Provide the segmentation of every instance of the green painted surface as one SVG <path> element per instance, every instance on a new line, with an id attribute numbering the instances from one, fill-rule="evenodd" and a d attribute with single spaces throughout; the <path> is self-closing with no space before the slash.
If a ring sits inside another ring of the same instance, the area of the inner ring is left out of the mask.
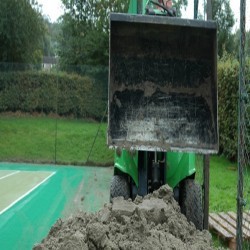
<path id="1" fill-rule="evenodd" d="M 161 15 L 166 12 L 161 8 L 157 8 L 157 6 L 150 1 L 148 0 L 140 0 L 142 1 L 135 0 L 131 0 L 129 4 L 129 6 L 128 13 L 133 14 L 146 14 L 146 7 L 149 6 L 150 6 L 151 9 L 153 9 L 155 14 L 157 15 Z M 154 2 L 159 2 L 157 1 L 156 1 Z"/>
<path id="2" fill-rule="evenodd" d="M 40 171 L 55 171 L 54 175 L 23 199 L 21 200 L 0 216 L 0 248 L 9 250 L 20 249 L 24 250 L 31 249 L 34 244 L 41 241 L 48 233 L 50 228 L 58 218 L 64 218 L 69 216 L 79 210 L 83 210 L 89 212 L 98 211 L 109 199 L 109 192 L 110 180 L 113 172 L 113 168 L 81 167 L 59 167 L 48 165 L 12 164 L 4 163 L 0 163 L 0 170 Z"/>
<path id="3" fill-rule="evenodd" d="M 129 4 L 129 6 L 128 13 L 133 14 L 145 14 L 145 9 L 148 4 L 150 4 L 150 1 L 148 0 L 136 1 L 138 0 L 131 0 Z"/>
<path id="4" fill-rule="evenodd" d="M 5 178 L 0 180 L 0 215 L 2 211 L 2 210 L 11 205 L 11 204 L 19 199 L 34 188 L 48 177 L 54 173 L 52 172 L 45 171 L 40 172 L 34 171 L 35 172 L 29 171 L 22 171 L 18 172 L 12 171 L 13 174 Z"/>
<path id="5" fill-rule="evenodd" d="M 3 178 L 8 175 L 14 172 L 10 170 L 3 170 L 1 171 L 0 172 L 0 179 Z"/>

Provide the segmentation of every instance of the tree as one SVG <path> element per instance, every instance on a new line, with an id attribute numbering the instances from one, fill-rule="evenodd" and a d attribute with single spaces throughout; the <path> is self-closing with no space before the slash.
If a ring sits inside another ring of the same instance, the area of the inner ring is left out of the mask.
<path id="1" fill-rule="evenodd" d="M 61 23 L 56 23 L 58 22 L 51 23 L 49 19 L 45 17 L 44 19 L 45 27 L 45 32 L 43 44 L 43 55 L 46 56 L 56 56 L 58 53 L 58 41 L 61 30 Z"/>
<path id="2" fill-rule="evenodd" d="M 240 40 L 240 29 L 238 29 L 234 35 L 233 33 L 234 46 L 234 50 L 233 48 L 234 53 L 233 53 L 238 59 L 239 57 Z M 247 57 L 250 57 L 250 31 L 246 31 L 245 36 L 245 50 L 246 50 L 245 52 Z"/>
<path id="3" fill-rule="evenodd" d="M 108 44 L 109 34 L 109 21 L 108 17 L 110 12 L 127 12 L 129 2 L 120 0 L 108 0 L 110 1 L 102 0 L 98 1 L 94 0 L 62 0 L 66 11 L 62 18 L 62 33 L 59 42 L 59 49 L 60 65 L 63 69 L 68 65 L 103 65 L 108 66 L 108 50 L 109 42 Z"/>
<path id="4" fill-rule="evenodd" d="M 93 65 L 108 65 L 109 49 L 109 13 L 114 12 L 127 13 L 129 4 L 129 0 L 85 0 L 62 0 L 66 11 L 65 15 L 62 18 L 62 35 L 59 44 L 59 50 L 60 66 L 63 68 L 69 65 L 80 65 L 84 64 Z M 175 7 L 179 13 L 181 6 L 187 6 L 187 0 L 175 0 Z"/>
<path id="5" fill-rule="evenodd" d="M 227 51 L 225 52 L 230 53 L 233 51 L 233 40 L 232 29 L 234 25 L 235 22 L 233 13 L 230 6 L 229 0 L 213 0 L 212 3 L 212 19 L 216 21 L 217 21 L 218 29 L 218 53 L 220 57 L 223 55 L 223 51 Z"/>
<path id="6" fill-rule="evenodd" d="M 173 5 L 176 9 L 177 15 L 179 17 L 181 17 L 181 9 L 182 7 L 186 8 L 187 6 L 187 2 L 188 4 L 187 0 L 175 0 L 174 2 L 173 0 Z"/>
<path id="7" fill-rule="evenodd" d="M 1 0 L 0 3 L 0 61 L 4 62 L 25 63 L 40 63 L 42 58 L 42 46 L 43 36 L 45 31 L 42 17 L 39 12 L 37 3 L 35 2 L 31 4 L 29 0 Z"/>

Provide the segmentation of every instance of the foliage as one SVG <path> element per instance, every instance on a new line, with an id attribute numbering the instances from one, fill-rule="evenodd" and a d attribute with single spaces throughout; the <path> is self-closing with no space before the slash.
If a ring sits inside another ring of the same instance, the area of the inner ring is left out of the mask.
<path id="1" fill-rule="evenodd" d="M 237 116 L 238 92 L 239 64 L 237 60 L 230 58 L 225 57 L 220 62 L 218 66 L 218 99 L 219 103 L 218 108 L 219 116 L 220 150 L 223 153 L 230 159 L 236 159 L 237 153 Z"/>
<path id="2" fill-rule="evenodd" d="M 61 24 L 59 23 L 49 23 L 51 22 L 47 19 L 44 20 L 45 25 L 45 29 L 46 31 L 44 36 L 43 49 L 43 55 L 46 56 L 50 56 L 54 57 L 57 56 L 58 52 L 58 41 L 60 33 L 61 28 Z"/>
<path id="3" fill-rule="evenodd" d="M 106 92 L 102 89 L 102 85 L 99 84 L 99 88 L 97 88 L 95 83 L 92 78 L 77 75 L 75 74 L 57 73 L 35 72 L 26 71 L 24 72 L 3 72 L 0 76 L 0 112 L 12 111 L 13 112 L 19 111 L 33 113 L 31 112 L 54 113 L 65 116 L 71 116 L 85 118 L 100 119 L 103 115 L 107 99 Z"/>
<path id="4" fill-rule="evenodd" d="M 109 12 L 115 12 L 126 13 L 128 9 L 129 0 L 124 1 L 118 0 L 109 0 L 111 1 L 102 0 L 98 1 L 94 0 L 85 1 L 81 0 L 62 0 L 66 11 L 66 13 L 62 18 L 62 35 L 59 41 L 59 47 L 60 65 L 63 70 L 68 65 L 108 65 L 109 49 Z M 179 11 L 181 6 L 187 6 L 187 0 L 176 0 L 174 5 Z"/>
<path id="5" fill-rule="evenodd" d="M 66 13 L 62 18 L 62 35 L 59 41 L 59 48 L 60 64 L 63 69 L 67 65 L 108 65 L 108 55 L 109 23 L 108 16 L 110 12 L 126 12 L 128 7 L 128 2 L 114 0 L 108 1 L 103 0 L 99 1 L 93 0 L 88 1 L 78 0 L 61 0 L 65 7 Z"/>
<path id="6" fill-rule="evenodd" d="M 228 0 L 213 0 L 212 3 L 212 19 L 217 21 L 218 29 L 218 52 L 219 56 L 222 56 L 224 51 L 229 52 L 229 53 L 233 51 L 233 44 L 232 29 L 234 25 L 235 22 L 233 13 L 230 6 L 230 1 Z"/>
<path id="7" fill-rule="evenodd" d="M 220 61 L 218 67 L 218 99 L 219 103 L 218 107 L 219 117 L 220 148 L 220 152 L 226 155 L 230 160 L 236 160 L 237 156 L 237 129 L 238 115 L 237 111 L 238 103 L 238 96 L 239 74 L 239 62 L 231 56 L 226 54 Z M 250 79 L 250 63 L 248 60 L 246 74 L 246 79 Z"/>
<path id="8" fill-rule="evenodd" d="M 233 53 L 232 53 L 235 57 L 239 58 L 240 39 L 240 30 L 237 30 L 235 34 L 233 34 L 234 46 Z M 245 52 L 248 57 L 250 57 L 250 31 L 247 31 L 245 34 Z"/>
<path id="9" fill-rule="evenodd" d="M 25 0 L 1 0 L 0 3 L 0 61 L 4 62 L 33 63 L 37 63 L 41 62 L 42 56 L 42 38 L 44 34 L 44 26 L 42 17 L 38 10 L 37 4 L 35 2 L 32 6 L 29 1 Z"/>
<path id="10" fill-rule="evenodd" d="M 176 8 L 177 16 L 180 17 L 181 17 L 181 9 L 182 7 L 186 8 L 187 6 L 187 2 L 188 4 L 187 0 L 177 0 L 173 1 L 173 7 Z"/>

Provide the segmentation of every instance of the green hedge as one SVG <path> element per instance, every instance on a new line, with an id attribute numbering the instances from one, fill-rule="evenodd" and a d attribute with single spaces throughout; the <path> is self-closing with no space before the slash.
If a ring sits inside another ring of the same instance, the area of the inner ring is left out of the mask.
<path id="1" fill-rule="evenodd" d="M 218 62 L 218 98 L 219 130 L 220 148 L 220 152 L 226 156 L 231 160 L 237 160 L 237 145 L 238 111 L 238 96 L 239 74 L 239 63 L 237 60 L 230 58 L 225 58 Z M 249 84 L 250 75 L 249 72 L 250 65 L 248 61 L 247 65 L 246 84 Z M 249 102 L 250 100 L 245 100 Z"/>
<path id="2" fill-rule="evenodd" d="M 32 112 L 55 113 L 65 116 L 72 115 L 75 117 L 99 119 L 103 116 L 103 113 L 107 104 L 107 95 L 104 90 L 95 84 L 95 82 L 92 78 L 75 74 L 70 74 L 59 72 L 26 71 L 25 71 L 15 72 L 1 72 L 0 77 L 0 112 L 5 112 L 9 111 L 13 112 L 20 111 L 34 113 Z"/>

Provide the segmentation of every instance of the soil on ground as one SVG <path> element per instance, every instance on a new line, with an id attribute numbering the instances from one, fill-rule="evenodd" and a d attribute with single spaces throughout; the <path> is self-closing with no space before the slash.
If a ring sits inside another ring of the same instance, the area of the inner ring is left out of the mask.
<path id="1" fill-rule="evenodd" d="M 59 219 L 51 229 L 47 237 L 40 243 L 34 246 L 33 250 L 52 249 L 87 249 L 95 250 L 104 249 L 109 250 L 142 249 L 147 250 L 168 249 L 185 250 L 189 249 L 196 250 L 206 250 L 213 249 L 211 234 L 207 230 L 200 231 L 195 228 L 194 224 L 188 222 L 186 218 L 180 211 L 180 207 L 173 197 L 172 189 L 165 185 L 158 190 L 144 197 L 138 197 L 133 201 L 129 200 L 125 200 L 121 197 L 115 198 L 112 203 L 106 205 L 98 212 L 93 214 L 79 213 L 63 221 Z"/>

